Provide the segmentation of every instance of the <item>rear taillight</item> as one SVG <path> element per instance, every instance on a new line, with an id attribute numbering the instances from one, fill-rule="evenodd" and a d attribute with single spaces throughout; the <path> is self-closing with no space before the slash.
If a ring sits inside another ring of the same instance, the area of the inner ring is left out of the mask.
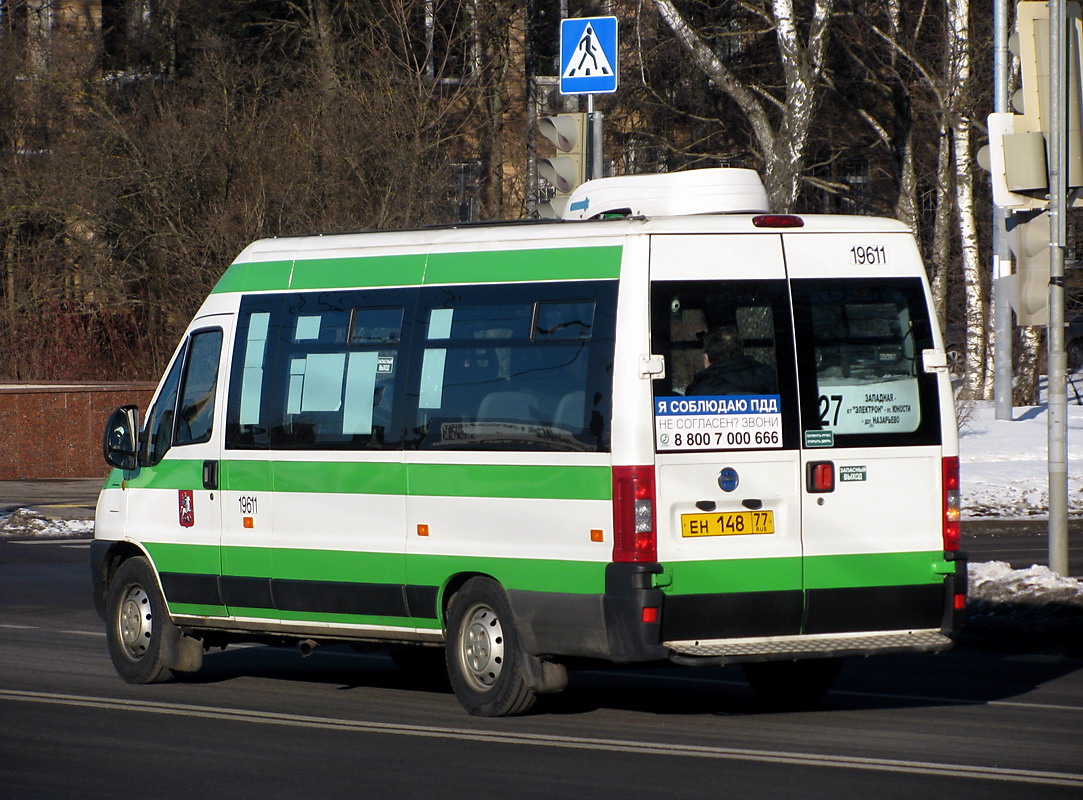
<path id="1" fill-rule="evenodd" d="M 943 485 L 943 543 L 945 551 L 958 551 L 960 544 L 960 518 L 961 514 L 960 499 L 960 469 L 958 457 L 944 457 L 942 461 Z"/>
<path id="2" fill-rule="evenodd" d="M 614 534 L 613 562 L 653 562 L 657 560 L 657 550 L 654 505 L 655 501 L 654 470 L 653 466 L 614 466 L 613 471 L 613 500 Z"/>

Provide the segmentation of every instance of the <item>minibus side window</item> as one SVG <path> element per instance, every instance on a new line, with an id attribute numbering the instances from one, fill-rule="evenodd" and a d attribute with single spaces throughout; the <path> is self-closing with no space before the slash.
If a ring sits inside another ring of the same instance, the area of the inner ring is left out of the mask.
<path id="1" fill-rule="evenodd" d="M 264 400 L 272 394 L 269 384 L 272 373 L 273 334 L 277 329 L 283 299 L 281 295 L 248 297 L 242 300 L 236 331 L 226 415 L 225 442 L 226 449 L 264 449 L 269 446 L 270 404 Z"/>
<path id="2" fill-rule="evenodd" d="M 820 431 L 830 435 L 830 443 L 839 446 L 856 446 L 936 444 L 939 440 L 939 411 L 936 376 L 924 372 L 921 352 L 933 346 L 930 318 L 920 278 L 901 279 L 797 280 L 793 282 L 795 325 L 807 334 L 798 338 L 799 369 L 802 377 L 803 428 L 807 431 Z"/>
<path id="3" fill-rule="evenodd" d="M 207 442 L 211 439 L 219 364 L 223 334 L 219 328 L 193 334 L 189 348 L 175 439 L 175 445 L 181 445 Z"/>
<path id="4" fill-rule="evenodd" d="M 411 383 L 416 386 L 416 419 L 407 444 L 424 449 L 595 451 L 608 450 L 616 287 L 615 281 L 544 285 L 528 284 L 423 289 L 419 314 L 417 372 Z"/>
<path id="5" fill-rule="evenodd" d="M 377 290 L 367 291 L 311 292 L 285 296 L 278 326 L 270 323 L 268 336 L 276 342 L 270 356 L 272 377 L 260 406 L 269 406 L 270 447 L 281 449 L 395 449 L 401 444 L 401 425 L 396 404 L 396 377 L 406 369 L 401 353 L 406 329 L 407 290 Z M 252 386 L 263 386 L 258 377 L 252 375 Z"/>
<path id="6" fill-rule="evenodd" d="M 158 464 L 172 444 L 176 406 L 181 374 L 188 348 L 188 341 L 185 344 L 175 358 L 164 380 L 156 402 L 148 413 L 146 425 L 144 429 L 144 456 L 140 461 L 151 466 Z"/>

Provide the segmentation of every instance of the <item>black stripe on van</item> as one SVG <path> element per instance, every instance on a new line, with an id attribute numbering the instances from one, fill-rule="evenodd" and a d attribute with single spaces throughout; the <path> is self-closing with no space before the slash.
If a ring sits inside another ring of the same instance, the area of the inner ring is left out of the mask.
<path id="1" fill-rule="evenodd" d="M 808 605 L 804 633 L 813 634 L 892 630 L 940 628 L 944 617 L 945 603 L 949 600 L 943 583 L 916 585 L 859 587 L 808 590 Z"/>
<path id="2" fill-rule="evenodd" d="M 436 619 L 437 586 L 407 586 L 388 584 L 294 580 L 182 573 L 160 573 L 166 599 L 172 603 L 269 609 L 297 612 L 422 618 Z"/>
<path id="3" fill-rule="evenodd" d="M 800 633 L 803 608 L 803 593 L 799 590 L 737 593 L 677 595 L 666 597 L 662 617 L 662 641 L 696 640 L 768 636 L 795 635 Z"/>

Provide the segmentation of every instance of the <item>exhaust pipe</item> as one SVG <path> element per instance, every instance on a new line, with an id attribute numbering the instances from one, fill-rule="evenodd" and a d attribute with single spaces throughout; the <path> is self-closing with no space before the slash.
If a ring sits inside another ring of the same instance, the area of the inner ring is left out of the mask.
<path id="1" fill-rule="evenodd" d="M 319 643 L 311 639 L 300 640 L 298 646 L 301 657 L 306 658 L 312 654 L 319 645 Z"/>

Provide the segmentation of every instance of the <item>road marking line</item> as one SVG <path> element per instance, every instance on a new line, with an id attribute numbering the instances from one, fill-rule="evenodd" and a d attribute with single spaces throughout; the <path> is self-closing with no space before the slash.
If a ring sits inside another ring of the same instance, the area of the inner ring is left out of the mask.
<path id="1" fill-rule="evenodd" d="M 16 701 L 101 709 L 137 711 L 148 713 L 360 733 L 371 733 L 550 748 L 771 763 L 793 766 L 809 766 L 864 770 L 878 772 L 920 774 L 1001 782 L 1083 788 L 1083 774 L 892 759 L 886 759 L 753 749 L 640 742 L 625 740 L 484 731 L 473 729 L 371 722 L 239 709 L 224 709 L 212 707 L 0 689 L 0 699 Z"/>
<path id="2" fill-rule="evenodd" d="M 999 706 L 1019 708 L 1076 712 L 1083 712 L 1083 706 L 1072 706 L 1002 700 L 989 700 L 894 693 L 832 689 L 829 694 L 896 700 L 908 700 L 941 705 L 982 706 Z M 676 677 L 661 675 L 640 675 L 641 680 L 665 682 L 692 682 L 696 683 L 747 687 L 747 682 L 697 677 Z M 631 676 L 630 672 L 611 672 L 599 671 L 594 674 L 605 674 L 627 678 Z"/>
<path id="3" fill-rule="evenodd" d="M 69 545 L 80 543 L 84 543 L 87 547 L 93 539 L 78 539 L 63 537 L 65 538 L 42 539 L 20 540 L 9 540 L 7 543 L 17 545 L 50 545 L 54 544 Z"/>

